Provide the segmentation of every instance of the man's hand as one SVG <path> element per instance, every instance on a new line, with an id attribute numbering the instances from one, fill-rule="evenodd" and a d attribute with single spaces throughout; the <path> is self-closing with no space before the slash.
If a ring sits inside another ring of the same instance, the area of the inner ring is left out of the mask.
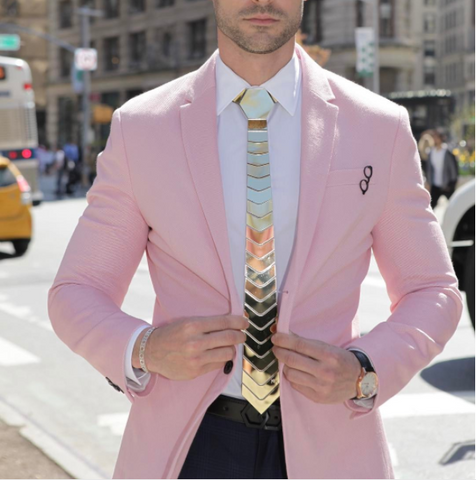
<path id="1" fill-rule="evenodd" d="M 306 339 L 295 334 L 276 333 L 271 338 L 274 345 L 273 350 L 278 360 L 284 364 L 283 373 L 294 389 L 316 403 L 331 404 L 341 403 L 356 396 L 356 385 L 361 369 L 361 364 L 352 352 L 317 340 Z"/>
<path id="2" fill-rule="evenodd" d="M 147 341 L 144 356 L 147 369 L 151 372 L 160 374 L 172 380 L 187 380 L 192 379 L 216 369 L 222 368 L 227 361 L 233 359 L 235 352 L 235 345 L 245 342 L 246 334 L 240 330 L 245 330 L 248 326 L 248 320 L 242 316 L 230 315 L 221 315 L 208 317 L 187 317 L 162 326 L 154 330 Z M 140 369 L 139 356 L 140 341 L 145 333 L 144 331 L 135 342 L 133 357 L 133 366 Z"/>

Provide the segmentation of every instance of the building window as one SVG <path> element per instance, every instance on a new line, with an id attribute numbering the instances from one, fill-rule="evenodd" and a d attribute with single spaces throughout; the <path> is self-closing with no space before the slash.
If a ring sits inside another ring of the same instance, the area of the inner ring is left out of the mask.
<path id="1" fill-rule="evenodd" d="M 101 103 L 109 106 L 113 108 L 114 109 L 116 109 L 120 107 L 120 93 L 117 91 L 112 91 L 110 92 L 105 92 L 101 94 Z"/>
<path id="2" fill-rule="evenodd" d="M 394 37 L 394 0 L 380 0 L 380 37 Z"/>
<path id="3" fill-rule="evenodd" d="M 129 35 L 129 68 L 133 69 L 142 68 L 144 67 L 144 61 L 146 57 L 146 36 L 145 31 L 134 33 Z"/>
<path id="4" fill-rule="evenodd" d="M 79 5 L 81 7 L 86 7 L 91 9 L 95 9 L 95 0 L 80 0 Z"/>
<path id="5" fill-rule="evenodd" d="M 165 32 L 162 43 L 162 55 L 167 58 L 171 58 L 172 48 L 172 34 L 169 32 Z"/>
<path id="6" fill-rule="evenodd" d="M 118 70 L 120 62 L 119 47 L 119 37 L 104 38 L 104 70 L 111 71 Z"/>
<path id="7" fill-rule="evenodd" d="M 308 0 L 304 5 L 303 17 L 301 27 L 301 32 L 307 36 L 303 42 L 305 44 L 315 44 L 322 41 L 323 37 L 322 28 L 322 17 L 321 13 L 322 7 L 322 0 Z"/>
<path id="8" fill-rule="evenodd" d="M 424 40 L 424 56 L 429 57 L 435 57 L 436 41 L 434 40 Z"/>
<path id="9" fill-rule="evenodd" d="M 104 0 L 104 8 L 105 18 L 115 18 L 119 17 L 120 12 L 119 7 L 120 3 L 119 0 Z"/>
<path id="10" fill-rule="evenodd" d="M 18 16 L 20 12 L 20 8 L 19 1 L 17 0 L 3 0 L 2 11 L 1 15 L 9 17 L 14 17 Z"/>
<path id="11" fill-rule="evenodd" d="M 396 68 L 388 67 L 381 67 L 380 70 L 380 85 L 382 94 L 389 93 L 396 91 L 397 83 L 398 70 Z"/>
<path id="12" fill-rule="evenodd" d="M 468 102 L 470 105 L 474 104 L 475 100 L 475 90 L 470 90 L 467 92 L 468 96 Z"/>
<path id="13" fill-rule="evenodd" d="M 120 107 L 120 92 L 116 91 L 112 91 L 110 92 L 105 92 L 101 94 L 100 103 L 112 107 L 113 111 Z M 105 145 L 108 137 L 110 133 L 110 124 L 99 124 L 99 143 Z"/>
<path id="14" fill-rule="evenodd" d="M 156 7 L 158 8 L 162 8 L 170 6 L 173 6 L 175 2 L 175 0 L 156 0 Z"/>
<path id="15" fill-rule="evenodd" d="M 133 13 L 131 14 L 145 12 L 145 8 L 146 4 L 145 0 L 129 0 L 129 13 Z"/>
<path id="16" fill-rule="evenodd" d="M 356 27 L 361 27 L 365 26 L 364 14 L 365 12 L 365 5 L 363 1 L 361 0 L 357 0 L 355 5 L 356 7 Z"/>
<path id="17" fill-rule="evenodd" d="M 458 50 L 457 45 L 458 47 L 457 40 L 457 36 L 455 35 L 450 35 L 445 38 L 445 47 L 444 49 L 445 53 L 450 53 L 454 52 Z"/>
<path id="18" fill-rule="evenodd" d="M 72 13 L 73 15 L 72 5 L 71 1 L 61 1 L 59 4 L 59 28 L 70 28 L 72 25 Z"/>
<path id="19" fill-rule="evenodd" d="M 188 23 L 189 31 L 189 59 L 203 58 L 206 54 L 206 27 L 207 23 L 206 19 L 202 19 Z"/>
<path id="20" fill-rule="evenodd" d="M 140 89 L 131 89 L 126 91 L 126 101 L 131 99 L 138 95 L 142 94 L 144 90 Z"/>
<path id="21" fill-rule="evenodd" d="M 436 16 L 433 14 L 425 14 L 424 17 L 424 22 L 423 29 L 425 33 L 431 33 L 435 32 L 436 26 Z"/>
<path id="22" fill-rule="evenodd" d="M 434 86 L 436 82 L 436 75 L 435 66 L 429 65 L 425 65 L 424 68 L 424 84 L 430 86 Z"/>
<path id="23" fill-rule="evenodd" d="M 63 78 L 70 76 L 73 58 L 73 53 L 61 47 L 59 47 L 59 54 L 60 72 L 60 76 Z"/>
<path id="24" fill-rule="evenodd" d="M 470 79 L 474 79 L 475 77 L 475 65 L 474 61 L 468 63 L 468 71 L 467 78 Z"/>
<path id="25" fill-rule="evenodd" d="M 178 65 L 178 58 L 175 39 L 174 41 L 174 26 L 171 25 L 157 28 L 154 33 L 154 39 L 149 48 L 148 67 L 159 70 L 164 69 L 173 68 Z"/>

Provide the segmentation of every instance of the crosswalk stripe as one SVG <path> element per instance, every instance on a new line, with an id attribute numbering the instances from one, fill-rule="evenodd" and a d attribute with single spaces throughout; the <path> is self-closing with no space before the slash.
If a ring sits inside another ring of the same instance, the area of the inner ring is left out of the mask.
<path id="1" fill-rule="evenodd" d="M 30 323 L 35 324 L 49 331 L 53 331 L 53 329 L 50 321 L 46 321 L 39 318 L 33 314 L 31 307 L 27 306 L 17 306 L 13 304 L 3 301 L 5 302 L 0 303 L 0 312 L 3 312 L 9 316 L 17 318 L 21 320 L 26 321 Z"/>
<path id="2" fill-rule="evenodd" d="M 40 359 L 31 353 L 16 345 L 0 337 L 0 366 L 12 366 L 29 364 L 34 363 L 39 363 Z"/>

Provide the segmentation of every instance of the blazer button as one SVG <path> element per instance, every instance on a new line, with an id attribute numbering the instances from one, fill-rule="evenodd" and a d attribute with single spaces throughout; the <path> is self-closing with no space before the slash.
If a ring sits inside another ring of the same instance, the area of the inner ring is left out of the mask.
<path id="1" fill-rule="evenodd" d="M 232 371 L 233 367 L 233 362 L 234 361 L 231 360 L 227 361 L 224 368 L 224 372 L 225 374 L 229 374 Z"/>

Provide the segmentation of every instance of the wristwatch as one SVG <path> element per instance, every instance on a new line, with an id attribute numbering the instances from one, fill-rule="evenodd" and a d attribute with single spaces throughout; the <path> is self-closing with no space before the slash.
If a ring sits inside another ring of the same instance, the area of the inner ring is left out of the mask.
<path id="1" fill-rule="evenodd" d="M 353 399 L 370 398 L 377 394 L 378 386 L 378 379 L 377 375 L 370 362 L 367 356 L 362 352 L 354 350 L 350 350 L 357 358 L 361 365 L 361 372 L 358 378 L 356 386 L 357 390 L 357 396 Z"/>

